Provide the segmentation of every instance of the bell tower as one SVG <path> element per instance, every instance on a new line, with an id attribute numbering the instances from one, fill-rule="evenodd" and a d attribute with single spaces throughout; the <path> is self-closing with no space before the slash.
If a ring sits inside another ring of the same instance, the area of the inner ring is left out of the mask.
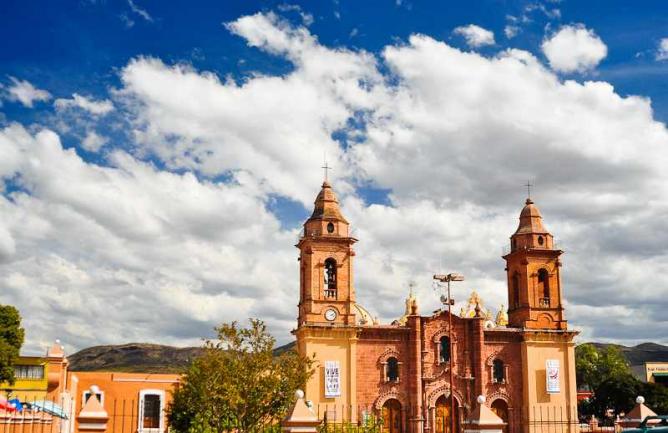
<path id="1" fill-rule="evenodd" d="M 326 179 L 315 201 L 313 213 L 304 224 L 304 229 L 296 247 L 300 249 L 300 293 L 298 326 L 324 324 L 355 325 L 355 295 L 353 285 L 353 268 L 352 259 L 355 255 L 352 246 L 357 240 L 349 235 L 349 222 L 341 214 L 337 197 Z"/>
<path id="2" fill-rule="evenodd" d="M 563 251 L 554 248 L 553 237 L 542 224 L 542 216 L 532 200 L 528 198 L 521 212 L 519 226 L 510 239 L 511 243 L 510 253 L 505 256 L 508 286 L 509 314 L 509 326 L 522 328 L 562 330 L 567 329 L 567 323 L 564 318 L 560 272 L 561 263 L 559 258 Z"/>

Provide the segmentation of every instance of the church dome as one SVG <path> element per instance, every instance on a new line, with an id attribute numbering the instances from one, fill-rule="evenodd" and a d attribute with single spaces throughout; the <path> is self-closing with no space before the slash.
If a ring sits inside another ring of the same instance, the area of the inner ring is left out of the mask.
<path id="1" fill-rule="evenodd" d="M 356 302 L 355 304 L 353 304 L 357 318 L 357 325 L 364 325 L 369 326 L 375 324 L 375 321 L 368 310 Z"/>
<path id="2" fill-rule="evenodd" d="M 528 233 L 548 233 L 542 223 L 542 217 L 538 208 L 530 198 L 527 198 L 525 205 L 520 214 L 520 222 L 515 234 Z"/>
<path id="3" fill-rule="evenodd" d="M 332 219 L 348 223 L 340 211 L 338 199 L 331 186 L 327 181 L 324 181 L 322 185 L 321 190 L 315 200 L 313 213 L 309 219 L 311 220 L 316 219 Z"/>

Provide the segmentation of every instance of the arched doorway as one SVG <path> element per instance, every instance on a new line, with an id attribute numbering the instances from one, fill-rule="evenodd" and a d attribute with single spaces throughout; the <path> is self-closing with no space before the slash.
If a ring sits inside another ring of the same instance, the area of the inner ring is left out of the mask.
<path id="1" fill-rule="evenodd" d="M 441 395 L 437 400 L 435 406 L 435 424 L 434 433 L 451 433 L 451 405 L 449 396 Z M 458 404 L 455 400 L 455 411 L 454 415 L 455 419 L 455 433 L 458 433 L 460 429 L 459 424 L 459 411 Z"/>
<path id="2" fill-rule="evenodd" d="M 507 433 L 510 431 L 509 426 L 509 415 L 508 406 L 506 402 L 502 399 L 498 399 L 491 403 L 491 409 L 498 417 L 502 419 L 505 424 L 503 429 L 503 433 Z"/>
<path id="3" fill-rule="evenodd" d="M 382 405 L 383 433 L 402 433 L 402 427 L 401 404 L 397 399 L 389 399 Z"/>

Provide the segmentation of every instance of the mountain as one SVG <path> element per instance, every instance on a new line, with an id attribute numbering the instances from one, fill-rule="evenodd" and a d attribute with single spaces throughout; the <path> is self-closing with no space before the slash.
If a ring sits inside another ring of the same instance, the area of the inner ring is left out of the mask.
<path id="1" fill-rule="evenodd" d="M 619 348 L 625 358 L 631 366 L 641 366 L 646 362 L 668 362 L 668 347 L 660 344 L 647 342 L 630 347 L 615 344 L 597 343 L 591 343 L 598 348 L 604 348 L 610 346 L 615 346 Z"/>
<path id="2" fill-rule="evenodd" d="M 179 348 L 170 346 L 144 343 L 130 343 L 121 345 L 104 345 L 87 348 L 68 356 L 70 371 L 107 371 L 153 373 L 180 373 L 185 371 L 193 359 L 201 354 L 204 349 L 197 347 L 191 347 Z M 296 343 L 292 342 L 274 349 L 274 355 L 277 356 L 294 347 Z"/>
<path id="3" fill-rule="evenodd" d="M 177 373 L 185 371 L 192 359 L 201 354 L 203 349 L 196 347 L 190 347 L 180 348 L 162 345 L 141 343 L 129 343 L 131 344 L 97 346 L 84 349 L 68 357 L 71 371 L 109 371 L 155 373 Z M 646 362 L 653 361 L 668 362 L 668 346 L 652 343 L 644 343 L 631 347 L 617 345 L 628 362 L 640 372 L 639 368 Z M 274 349 L 274 355 L 277 356 L 295 347 L 295 341 Z M 598 348 L 604 348 L 612 345 L 604 343 L 592 343 Z"/>

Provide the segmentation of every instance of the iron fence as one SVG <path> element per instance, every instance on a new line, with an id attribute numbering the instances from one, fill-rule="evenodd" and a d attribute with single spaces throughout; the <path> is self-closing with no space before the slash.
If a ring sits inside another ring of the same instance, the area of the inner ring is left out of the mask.
<path id="1" fill-rule="evenodd" d="M 318 433 L 407 433 L 414 431 L 412 426 L 419 423 L 424 433 L 451 433 L 448 405 L 435 407 L 422 407 L 417 411 L 415 407 L 397 403 L 393 406 L 387 404 L 380 408 L 374 406 L 325 404 L 313 405 L 311 409 L 321 422 Z M 15 411 L 0 410 L 0 433 L 75 433 L 79 431 L 76 416 L 82 405 L 81 401 L 76 402 L 69 396 L 56 400 L 47 400 L 32 396 L 28 398 L 18 398 L 23 407 Z M 506 407 L 501 411 L 492 407 L 504 421 L 503 433 L 612 433 L 621 431 L 618 425 L 611 427 L 600 427 L 594 423 L 583 423 L 579 420 L 576 407 L 569 408 L 558 406 L 537 405 L 532 407 Z M 108 415 L 105 433 L 167 433 L 169 429 L 165 401 L 160 407 L 157 419 L 140 408 L 140 399 L 109 399 L 101 401 Z M 243 428 L 231 421 L 217 433 L 281 433 L 280 419 L 269 419 L 258 423 L 251 428 Z M 456 433 L 462 433 L 467 428 L 466 421 L 474 408 L 460 406 L 456 413 Z M 59 415 L 49 407 L 49 403 L 63 411 Z"/>

